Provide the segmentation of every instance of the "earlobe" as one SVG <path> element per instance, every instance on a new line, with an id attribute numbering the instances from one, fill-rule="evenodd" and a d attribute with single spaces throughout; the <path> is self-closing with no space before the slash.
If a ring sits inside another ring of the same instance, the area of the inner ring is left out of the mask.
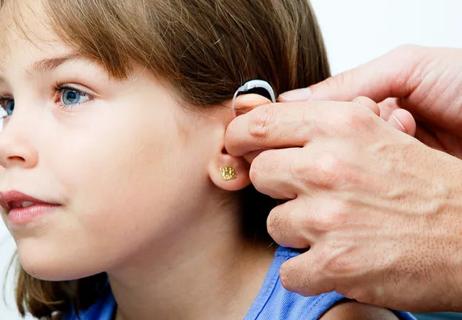
<path id="1" fill-rule="evenodd" d="M 213 183 L 219 188 L 228 191 L 237 191 L 246 187 L 250 184 L 249 173 L 249 165 L 244 158 L 231 156 L 223 150 L 220 154 L 215 157 L 210 163 L 208 169 L 209 175 Z"/>
<path id="2" fill-rule="evenodd" d="M 214 184 L 221 189 L 229 191 L 236 191 L 246 188 L 251 182 L 249 176 L 250 163 L 243 157 L 236 157 L 228 154 L 225 148 L 223 147 L 221 152 L 215 156 L 213 160 L 209 163 L 208 172 L 211 179 Z M 237 115 L 245 113 L 260 105 L 271 103 L 270 100 L 261 95 L 252 93 L 240 95 L 233 101 L 228 102 L 235 105 L 232 106 Z"/>

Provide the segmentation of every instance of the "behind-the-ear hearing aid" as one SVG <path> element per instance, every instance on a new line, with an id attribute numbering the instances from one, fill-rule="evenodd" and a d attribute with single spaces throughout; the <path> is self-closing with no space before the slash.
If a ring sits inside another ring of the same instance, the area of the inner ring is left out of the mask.
<path id="1" fill-rule="evenodd" d="M 258 94 L 265 97 L 269 99 L 274 103 L 276 102 L 276 99 L 274 91 L 271 85 L 267 81 L 256 79 L 246 82 L 236 90 L 233 97 L 232 104 L 232 109 L 234 116 L 236 116 L 235 101 L 238 96 L 242 94 L 253 93 Z"/>

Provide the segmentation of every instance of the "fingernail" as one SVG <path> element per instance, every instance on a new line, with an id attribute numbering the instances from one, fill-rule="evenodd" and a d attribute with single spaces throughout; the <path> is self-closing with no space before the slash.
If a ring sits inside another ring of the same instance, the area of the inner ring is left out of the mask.
<path id="1" fill-rule="evenodd" d="M 400 120 L 396 116 L 392 114 L 391 117 L 400 127 L 402 131 L 402 132 L 406 133 L 406 129 Z"/>
<path id="2" fill-rule="evenodd" d="M 277 100 L 290 102 L 291 101 L 300 101 L 307 100 L 311 97 L 312 93 L 310 89 L 308 88 L 304 88 L 300 89 L 297 89 L 282 93 Z"/>

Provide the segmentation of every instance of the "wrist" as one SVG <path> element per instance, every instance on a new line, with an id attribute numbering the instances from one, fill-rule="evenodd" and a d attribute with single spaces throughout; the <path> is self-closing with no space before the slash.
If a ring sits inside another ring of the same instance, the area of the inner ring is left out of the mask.
<path id="1" fill-rule="evenodd" d="M 441 259 L 441 264 L 442 270 L 435 269 L 434 273 L 441 273 L 444 277 L 441 284 L 445 293 L 439 298 L 444 309 L 452 311 L 462 311 L 462 160 L 444 153 L 443 152 L 444 164 L 439 166 L 443 172 L 441 179 L 437 179 L 439 184 L 437 188 L 445 191 L 437 193 L 438 202 L 436 213 L 436 219 L 430 227 L 434 231 L 436 229 L 440 239 L 434 239 L 441 244 L 436 246 L 440 252 L 435 255 L 435 259 Z"/>

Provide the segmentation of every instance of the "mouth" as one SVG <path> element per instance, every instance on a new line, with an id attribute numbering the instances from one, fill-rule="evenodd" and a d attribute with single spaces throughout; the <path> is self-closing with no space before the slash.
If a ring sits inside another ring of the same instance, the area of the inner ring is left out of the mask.
<path id="1" fill-rule="evenodd" d="M 15 190 L 4 192 L 0 192 L 0 205 L 8 215 L 11 210 L 29 208 L 42 206 L 60 206 L 61 204 L 49 202 L 44 200 L 39 199 L 24 193 Z"/>
<path id="2" fill-rule="evenodd" d="M 24 193 L 14 190 L 11 191 L 3 192 L 0 193 L 0 204 L 6 214 L 9 227 L 13 230 L 20 228 L 22 228 L 31 222 L 46 214 L 54 212 L 56 208 L 62 205 L 51 201 L 40 199 Z"/>

